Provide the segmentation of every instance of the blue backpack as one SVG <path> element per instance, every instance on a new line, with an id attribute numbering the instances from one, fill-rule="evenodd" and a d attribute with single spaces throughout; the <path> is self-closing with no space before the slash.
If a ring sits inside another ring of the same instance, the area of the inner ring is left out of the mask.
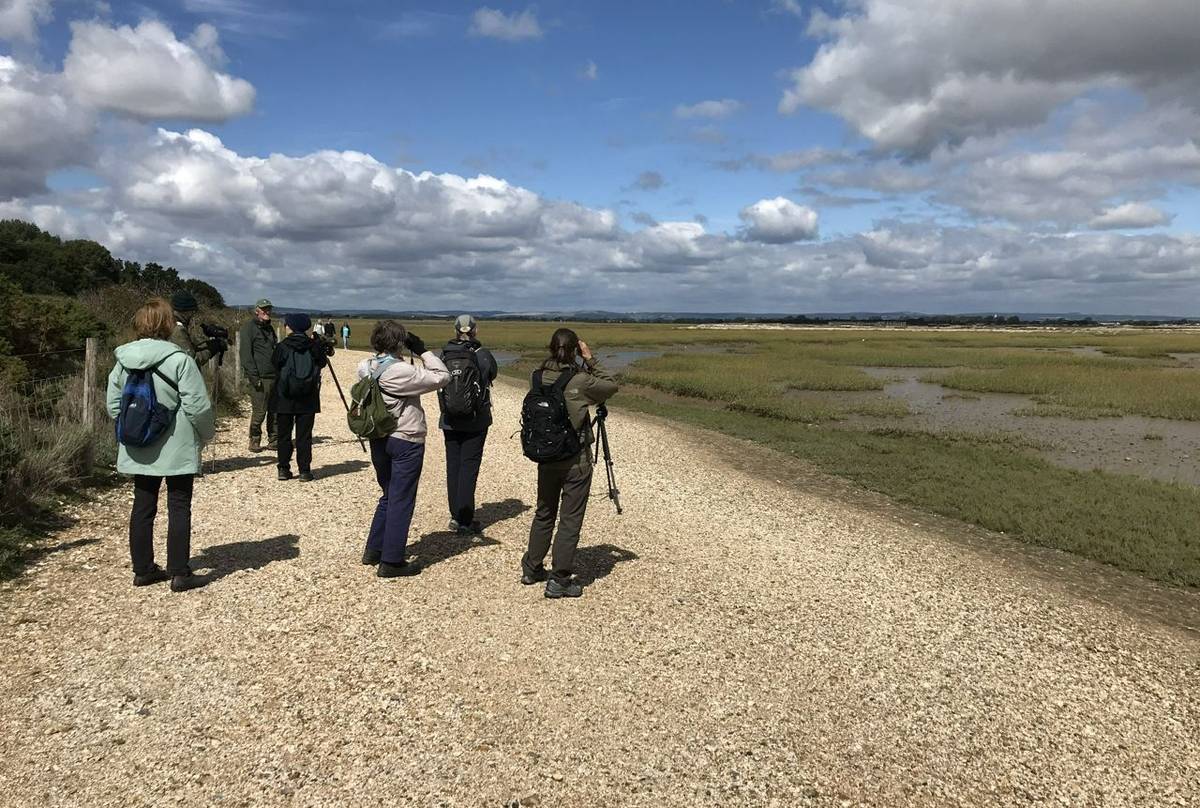
<path id="1" fill-rule="evenodd" d="M 156 376 L 178 394 L 178 385 L 159 372 L 158 367 L 165 359 L 148 368 L 132 370 L 127 369 L 127 376 L 122 392 L 121 404 L 115 423 L 116 440 L 121 444 L 131 447 L 146 447 L 157 443 L 171 427 L 176 411 L 158 403 L 152 377 Z"/>

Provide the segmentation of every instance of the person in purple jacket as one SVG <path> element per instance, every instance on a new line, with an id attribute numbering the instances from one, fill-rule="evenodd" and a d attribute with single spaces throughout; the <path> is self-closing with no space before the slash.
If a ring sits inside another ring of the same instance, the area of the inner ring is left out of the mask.
<path id="1" fill-rule="evenodd" d="M 407 331 L 403 325 L 390 319 L 375 324 L 370 342 L 376 355 L 358 364 L 357 377 L 376 376 L 389 409 L 398 421 L 391 435 L 370 440 L 370 452 L 377 480 L 382 491 L 369 531 L 363 558 L 364 565 L 378 565 L 377 576 L 383 578 L 417 575 L 421 570 L 419 561 L 406 558 L 407 542 L 423 463 L 427 427 L 420 396 L 447 386 L 450 378 L 447 368 L 434 352 L 428 351 L 420 337 Z M 423 365 L 409 364 L 399 357 L 404 346 L 422 360 Z"/>

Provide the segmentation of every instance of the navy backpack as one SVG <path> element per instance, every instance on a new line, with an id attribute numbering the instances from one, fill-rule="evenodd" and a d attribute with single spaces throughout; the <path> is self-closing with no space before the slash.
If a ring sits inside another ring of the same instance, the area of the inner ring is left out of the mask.
<path id="1" fill-rule="evenodd" d="M 119 412 L 115 422 L 116 441 L 128 447 L 148 447 L 159 441 L 170 428 L 175 416 L 175 411 L 158 402 L 152 377 L 156 376 L 178 394 L 178 385 L 158 371 L 158 367 L 165 358 L 151 367 L 143 369 L 127 370 L 127 377 L 123 388 Z"/>

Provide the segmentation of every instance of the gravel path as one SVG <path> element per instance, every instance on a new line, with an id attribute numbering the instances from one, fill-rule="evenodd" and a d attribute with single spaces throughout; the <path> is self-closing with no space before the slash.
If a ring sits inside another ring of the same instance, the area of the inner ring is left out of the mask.
<path id="1" fill-rule="evenodd" d="M 511 438 L 521 391 L 502 384 L 479 492 L 487 538 L 471 541 L 446 534 L 441 441 L 430 442 L 411 548 L 430 566 L 418 578 L 382 581 L 357 562 L 377 490 L 365 456 L 347 436 L 335 390 L 327 383 L 312 484 L 276 481 L 270 459 L 243 452 L 244 421 L 222 433 L 217 470 L 197 483 L 193 553 L 216 580 L 193 593 L 131 588 L 125 539 L 129 489 L 109 494 L 59 538 L 64 546 L 0 592 L 0 805 L 38 805 L 604 805 L 1200 805 L 1200 634 L 1094 599 L 1044 573 L 906 518 L 772 480 L 727 458 L 736 443 L 621 413 L 618 398 L 610 422 L 626 513 L 618 518 L 602 496 L 592 501 L 580 555 L 582 578 L 592 581 L 581 601 L 552 602 L 518 583 L 518 566 L 531 516 L 535 472 Z M 335 357 L 343 382 L 361 354 Z"/>

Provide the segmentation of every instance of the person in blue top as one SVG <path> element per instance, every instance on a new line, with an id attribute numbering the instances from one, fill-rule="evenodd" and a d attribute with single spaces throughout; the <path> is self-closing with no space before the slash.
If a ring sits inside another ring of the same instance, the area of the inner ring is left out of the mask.
<path id="1" fill-rule="evenodd" d="M 170 588 L 178 593 L 205 583 L 190 570 L 191 506 L 194 477 L 200 470 L 202 446 L 215 435 L 215 415 L 196 361 L 170 339 L 177 323 L 170 303 L 157 297 L 144 304 L 133 317 L 137 339 L 115 349 L 116 362 L 108 380 L 106 402 L 109 415 L 116 419 L 120 413 L 123 390 L 130 371 L 154 369 L 151 377 L 157 401 L 175 414 L 164 436 L 150 446 L 129 446 L 118 444 L 117 471 L 134 477 L 134 496 L 129 525 L 129 544 L 135 586 L 145 586 L 170 579 Z M 165 572 L 154 560 L 153 531 L 160 489 L 165 478 L 168 496 L 167 566 Z"/>
<path id="2" fill-rule="evenodd" d="M 351 328 L 347 320 L 344 322 L 341 328 L 341 334 L 344 350 L 348 350 L 348 343 L 351 332 Z"/>

